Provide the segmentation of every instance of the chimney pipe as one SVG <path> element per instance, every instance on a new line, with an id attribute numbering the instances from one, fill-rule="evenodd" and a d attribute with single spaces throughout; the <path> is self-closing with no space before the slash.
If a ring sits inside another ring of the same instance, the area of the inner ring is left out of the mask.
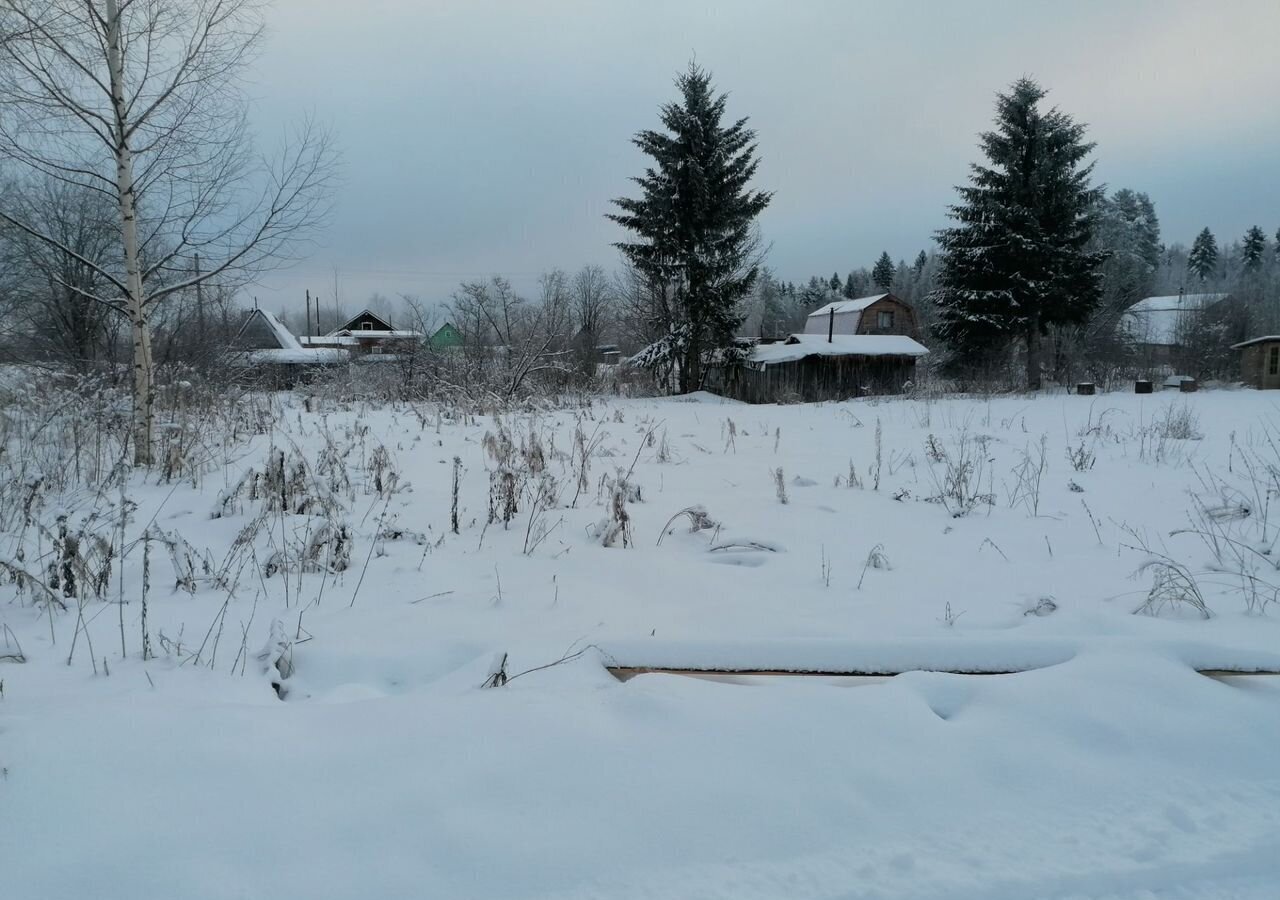
<path id="1" fill-rule="evenodd" d="M 828 343 L 833 343 L 834 321 L 835 308 L 833 304 L 829 314 L 829 320 Z"/>

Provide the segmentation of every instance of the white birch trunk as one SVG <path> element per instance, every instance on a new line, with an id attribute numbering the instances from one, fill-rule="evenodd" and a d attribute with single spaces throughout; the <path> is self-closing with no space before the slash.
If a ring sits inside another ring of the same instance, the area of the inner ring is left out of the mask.
<path id="1" fill-rule="evenodd" d="M 127 310 L 131 325 L 133 350 L 133 421 L 134 461 L 136 465 L 151 465 L 152 459 L 154 388 L 150 335 L 144 300 L 141 267 L 139 258 L 132 155 L 129 140 L 122 53 L 120 15 L 117 0 L 106 0 L 107 22 L 107 59 L 116 129 L 114 149 L 118 206 L 121 218 L 127 293 Z"/>

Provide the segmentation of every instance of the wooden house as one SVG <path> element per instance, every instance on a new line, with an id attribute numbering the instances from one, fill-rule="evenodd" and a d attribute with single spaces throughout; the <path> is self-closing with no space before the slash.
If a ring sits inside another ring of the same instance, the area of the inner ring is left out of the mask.
<path id="1" fill-rule="evenodd" d="M 462 334 L 452 323 L 446 322 L 427 339 L 428 346 L 434 350 L 441 350 L 457 348 L 463 346 L 464 338 Z"/>
<path id="2" fill-rule="evenodd" d="M 749 347 L 740 365 L 720 367 L 711 389 L 730 397 L 752 403 L 803 402 L 846 399 L 865 395 L 898 393 L 915 377 L 916 361 L 930 352 L 917 341 L 918 321 L 913 307 L 889 293 L 851 300 L 837 300 L 808 315 L 804 334 L 794 334 L 782 341 L 762 342 Z"/>
<path id="3" fill-rule="evenodd" d="M 804 333 L 810 335 L 903 335 L 915 339 L 918 335 L 918 323 L 914 308 L 889 292 L 860 298 L 835 300 L 810 313 L 806 319 Z"/>
<path id="4" fill-rule="evenodd" d="M 1234 345 L 1231 348 L 1241 352 L 1240 363 L 1241 380 L 1246 384 L 1257 389 L 1280 389 L 1280 334 L 1254 338 Z"/>
<path id="5" fill-rule="evenodd" d="M 424 335 L 416 331 L 398 329 L 388 320 L 366 308 L 338 328 L 325 335 L 302 337 L 301 342 L 305 347 L 343 349 L 360 356 L 394 354 L 415 348 L 424 340 Z"/>

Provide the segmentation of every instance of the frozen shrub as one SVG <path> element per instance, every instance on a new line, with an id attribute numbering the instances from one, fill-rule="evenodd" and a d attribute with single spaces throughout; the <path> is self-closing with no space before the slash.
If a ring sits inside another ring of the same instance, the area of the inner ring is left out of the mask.
<path id="1" fill-rule="evenodd" d="M 951 447 L 940 447 L 941 459 L 937 462 L 930 460 L 928 468 L 936 492 L 926 500 L 942 504 L 953 517 L 964 517 L 980 505 L 994 505 L 994 495 L 989 491 L 982 491 L 982 480 L 991 478 L 988 454 L 988 438 L 962 432 Z"/>
<path id="2" fill-rule="evenodd" d="M 789 500 L 787 493 L 783 468 L 779 467 L 770 472 L 775 484 L 776 496 L 780 503 L 787 504 Z"/>
<path id="3" fill-rule="evenodd" d="M 1165 409 L 1162 416 L 1154 421 L 1153 426 L 1160 437 L 1173 440 L 1200 440 L 1203 436 L 1199 429 L 1199 418 L 1192 410 L 1189 403 L 1178 404 L 1170 403 Z"/>
<path id="4" fill-rule="evenodd" d="M 1166 610 L 1176 612 L 1185 606 L 1193 609 L 1204 619 L 1211 618 L 1211 613 L 1192 573 L 1183 565 L 1166 556 L 1158 556 L 1143 562 L 1134 575 L 1150 572 L 1154 578 L 1145 600 L 1134 612 L 1155 616 Z"/>

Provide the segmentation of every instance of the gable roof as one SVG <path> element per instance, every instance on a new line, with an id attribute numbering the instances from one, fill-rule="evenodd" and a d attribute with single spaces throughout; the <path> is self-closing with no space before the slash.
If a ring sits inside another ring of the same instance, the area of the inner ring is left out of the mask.
<path id="1" fill-rule="evenodd" d="M 289 350 L 299 350 L 303 348 L 298 340 L 286 326 L 272 313 L 264 309 L 254 308 L 247 316 L 236 333 L 233 344 L 256 322 L 261 322 L 272 336 L 278 345 L 276 349 Z"/>
<path id="2" fill-rule="evenodd" d="M 1121 316 L 1121 326 L 1135 340 L 1141 343 L 1159 346 L 1175 346 L 1178 341 L 1178 333 L 1185 316 L 1201 312 L 1229 299 L 1231 295 L 1227 293 L 1198 293 L 1147 297 L 1128 308 Z"/>
<path id="3" fill-rule="evenodd" d="M 383 327 L 375 329 L 372 331 L 394 332 L 395 328 L 388 319 L 366 308 L 346 321 L 343 325 L 329 332 L 329 336 L 334 336 L 346 331 L 358 330 L 353 327 L 361 318 L 368 317 L 373 319 Z"/>
<path id="4" fill-rule="evenodd" d="M 798 360 L 811 356 L 902 356 L 921 357 L 929 353 L 928 349 L 911 338 L 904 335 L 864 335 L 836 334 L 829 341 L 827 335 L 803 334 L 793 334 L 785 342 L 756 346 L 749 358 L 751 362 L 765 365 Z"/>
<path id="5" fill-rule="evenodd" d="M 837 315 L 847 313 L 859 313 L 878 301 L 893 296 L 887 292 L 855 299 L 843 299 L 831 302 L 810 313 L 809 318 L 820 316 L 828 316 L 834 311 Z"/>

